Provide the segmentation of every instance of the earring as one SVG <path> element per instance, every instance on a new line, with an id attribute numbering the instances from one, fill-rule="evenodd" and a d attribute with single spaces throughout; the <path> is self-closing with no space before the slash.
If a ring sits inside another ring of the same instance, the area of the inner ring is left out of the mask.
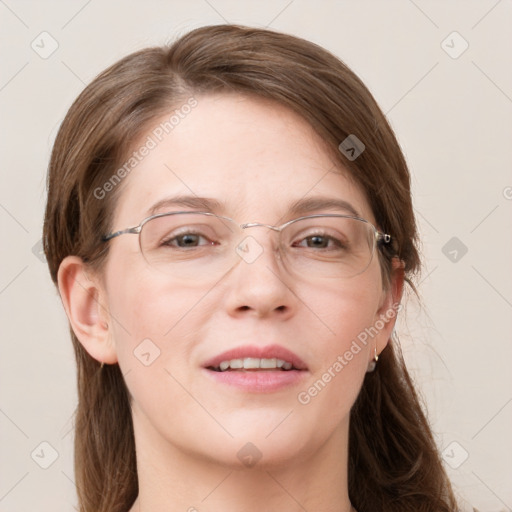
<path id="1" fill-rule="evenodd" d="M 102 361 L 100 366 L 100 370 L 103 369 L 104 365 L 104 362 Z"/>
<path id="2" fill-rule="evenodd" d="M 372 360 L 370 362 L 368 366 L 367 372 L 372 372 L 375 370 L 379 357 L 377 353 L 377 347 L 375 344 L 374 352 L 374 356 Z"/>

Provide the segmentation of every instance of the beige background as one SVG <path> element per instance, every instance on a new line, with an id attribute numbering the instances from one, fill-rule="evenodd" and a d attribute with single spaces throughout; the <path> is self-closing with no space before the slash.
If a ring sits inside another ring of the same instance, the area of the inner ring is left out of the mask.
<path id="1" fill-rule="evenodd" d="M 45 177 L 50 149 L 59 125 L 74 98 L 99 71 L 131 51 L 171 39 L 195 27 L 227 21 L 285 31 L 319 43 L 341 57 L 364 80 L 389 118 L 407 157 L 413 177 L 415 207 L 422 234 L 425 266 L 420 287 L 424 306 L 419 308 L 410 300 L 399 327 L 405 356 L 426 400 L 435 435 L 458 493 L 483 512 L 512 510 L 512 384 L 511 380 L 512 238 L 512 65 L 512 4 L 510 0 L 460 1 L 393 0 L 383 1 L 275 0 L 240 2 L 225 0 L 124 1 L 28 1 L 0 0 L 1 74 L 0 78 L 1 148 L 0 226 L 3 238 L 0 267 L 1 348 L 0 367 L 0 512 L 36 511 L 70 511 L 76 503 L 72 462 L 72 416 L 75 405 L 75 369 L 66 318 L 39 252 L 45 193 Z"/>

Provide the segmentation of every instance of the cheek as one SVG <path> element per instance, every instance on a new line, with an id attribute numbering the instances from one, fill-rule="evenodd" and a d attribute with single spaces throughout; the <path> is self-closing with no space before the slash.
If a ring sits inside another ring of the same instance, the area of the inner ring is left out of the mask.
<path id="1" fill-rule="evenodd" d="M 343 416 L 348 413 L 358 394 L 367 370 L 370 353 L 376 340 L 367 335 L 375 321 L 375 315 L 378 308 L 381 291 L 380 286 L 375 286 L 375 277 L 369 273 L 368 277 L 357 281 L 358 286 L 347 286 L 323 291 L 315 295 L 309 295 L 308 306 L 317 314 L 317 329 L 309 344 L 310 360 L 314 361 L 311 378 L 297 396 L 298 403 L 310 410 L 311 414 L 315 409 L 319 414 L 321 410 L 329 411 L 329 422 L 340 421 Z"/>
<path id="2" fill-rule="evenodd" d="M 318 325 L 319 341 L 323 344 L 321 353 L 331 357 L 349 349 L 351 342 L 373 324 L 379 305 L 379 301 L 381 297 L 381 287 L 375 285 L 375 279 L 359 279 L 356 286 L 344 283 L 337 288 L 325 288 L 313 295 L 309 294 L 307 304 L 318 318 Z M 327 362 L 323 357 L 323 363 Z"/>
<path id="3" fill-rule="evenodd" d="M 197 417 L 199 414 L 186 391 L 192 388 L 188 366 L 193 354 L 194 347 L 203 336 L 204 317 L 211 313 L 205 309 L 204 288 L 187 286 L 174 283 L 164 276 L 149 272 L 137 274 L 139 278 L 117 280 L 111 290 L 110 308 L 112 316 L 113 332 L 119 364 L 132 400 L 133 413 L 150 420 L 163 433 L 172 425 L 177 437 L 185 435 L 186 429 L 190 430 L 192 426 L 185 421 L 176 422 L 177 417 Z"/>
<path id="4" fill-rule="evenodd" d="M 112 334 L 121 370 L 126 375 L 131 374 L 130 380 L 135 383 L 139 374 L 146 381 L 152 375 L 158 373 L 160 379 L 165 368 L 181 367 L 180 362 L 189 360 L 199 328 L 203 325 L 199 317 L 206 314 L 202 299 L 205 294 L 204 287 L 198 286 L 194 287 L 174 281 L 162 274 L 142 268 L 136 271 L 126 268 L 117 268 L 110 274 L 109 291 L 109 306 L 111 318 Z"/>

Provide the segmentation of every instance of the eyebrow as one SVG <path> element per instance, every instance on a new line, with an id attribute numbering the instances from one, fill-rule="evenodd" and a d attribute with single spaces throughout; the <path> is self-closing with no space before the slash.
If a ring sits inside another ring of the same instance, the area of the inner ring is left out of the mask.
<path id="1" fill-rule="evenodd" d="M 176 207 L 181 207 L 190 208 L 213 213 L 217 213 L 223 210 L 223 204 L 212 198 L 208 198 L 195 196 L 181 195 L 176 196 L 165 198 L 155 203 L 147 212 L 150 216 L 156 214 L 163 208 Z"/>
<path id="2" fill-rule="evenodd" d="M 318 196 L 317 197 L 305 198 L 294 201 L 288 207 L 287 213 L 291 215 L 299 215 L 311 213 L 320 210 L 340 210 L 359 218 L 360 214 L 355 207 L 345 200 L 330 197 Z M 219 214 L 225 211 L 225 205 L 217 200 L 212 198 L 184 195 L 177 195 L 179 196 L 167 197 L 157 202 L 148 209 L 147 214 L 150 216 L 154 215 L 164 208 L 176 207 L 180 207 L 196 209 L 202 211 Z"/>

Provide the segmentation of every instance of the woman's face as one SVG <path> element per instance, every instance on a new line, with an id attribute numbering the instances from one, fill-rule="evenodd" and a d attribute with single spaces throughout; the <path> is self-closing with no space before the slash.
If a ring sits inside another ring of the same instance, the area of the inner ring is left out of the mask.
<path id="1" fill-rule="evenodd" d="M 392 321 L 378 329 L 390 307 L 390 295 L 383 289 L 378 259 L 375 255 L 366 271 L 349 279 L 328 279 L 295 274 L 283 267 L 272 246 L 271 230 L 257 226 L 245 232 L 262 251 L 253 262 L 240 257 L 228 272 L 213 279 L 189 279 L 168 275 L 150 266 L 140 253 L 138 236 L 129 234 L 112 239 L 104 277 L 104 299 L 109 311 L 109 333 L 131 397 L 136 437 L 147 449 L 177 451 L 225 464 L 276 463 L 285 460 L 305 458 L 341 441 L 348 424 L 349 411 L 358 394 L 376 343 L 380 352 L 389 337 Z M 288 213 L 290 203 L 320 197 L 345 200 L 364 218 L 375 224 L 371 209 L 363 193 L 343 169 L 333 163 L 310 126 L 294 113 L 275 103 L 233 94 L 197 96 L 197 105 L 176 124 L 158 139 L 154 130 L 168 119 L 172 112 L 158 120 L 141 139 L 142 146 L 150 135 L 157 143 L 126 177 L 114 217 L 113 231 L 137 225 L 157 201 L 177 195 L 216 199 L 224 209 L 215 211 L 240 223 L 255 222 L 278 225 L 301 215 Z M 206 368 L 208 361 L 252 357 L 302 360 L 303 370 L 233 370 L 218 372 Z M 305 213 L 351 213 L 342 209 L 323 208 Z M 195 208 L 169 205 L 160 207 L 156 213 Z"/>

